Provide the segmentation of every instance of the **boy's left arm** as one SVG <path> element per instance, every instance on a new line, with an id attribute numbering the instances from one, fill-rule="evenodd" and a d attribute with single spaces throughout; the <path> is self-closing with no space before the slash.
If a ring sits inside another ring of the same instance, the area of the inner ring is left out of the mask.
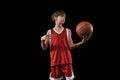
<path id="1" fill-rule="evenodd" d="M 74 43 L 72 39 L 72 35 L 71 30 L 68 29 L 68 42 L 71 50 L 72 49 L 79 47 L 81 45 L 86 42 L 86 38 L 83 38 L 80 42 L 76 43 Z"/>

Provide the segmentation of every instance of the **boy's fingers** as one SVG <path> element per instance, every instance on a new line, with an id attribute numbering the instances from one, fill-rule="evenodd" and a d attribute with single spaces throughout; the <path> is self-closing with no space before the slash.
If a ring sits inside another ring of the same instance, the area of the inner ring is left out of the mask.
<path id="1" fill-rule="evenodd" d="M 51 38 L 51 34 L 47 34 L 47 36 L 50 40 Z"/>

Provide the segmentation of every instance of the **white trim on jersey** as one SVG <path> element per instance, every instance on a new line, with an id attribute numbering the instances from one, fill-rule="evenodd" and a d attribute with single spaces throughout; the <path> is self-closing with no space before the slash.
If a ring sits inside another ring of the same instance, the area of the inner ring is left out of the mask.
<path id="1" fill-rule="evenodd" d="M 49 35 L 49 46 L 51 49 L 50 43 L 51 45 L 51 37 L 52 39 L 51 29 L 49 29 L 47 34 Z"/>
<path id="2" fill-rule="evenodd" d="M 48 30 L 48 35 L 50 35 L 49 40 L 49 44 L 51 42 L 51 38 L 52 34 L 51 35 L 51 30 Z"/>
<path id="3" fill-rule="evenodd" d="M 49 38 L 49 44 L 50 44 L 52 36 L 51 32 L 51 28 L 49 31 L 48 29 L 48 34 L 51 35 L 51 38 Z M 68 38 L 68 29 L 66 28 L 67 40 Z M 65 29 L 63 27 L 63 30 L 62 29 L 60 33 L 58 33 L 55 29 L 55 32 L 59 34 Z"/>
<path id="4" fill-rule="evenodd" d="M 49 41 L 49 47 L 51 50 L 51 40 L 52 36 L 51 29 L 49 29 L 48 32 L 49 36 L 50 34 Z M 68 29 L 67 27 L 66 30 L 67 40 L 69 40 L 68 37 L 69 36 L 68 33 L 69 35 Z M 62 31 L 65 29 L 63 28 L 64 29 L 60 31 Z"/>
<path id="5" fill-rule="evenodd" d="M 61 32 L 65 29 L 63 27 L 62 29 L 59 33 L 55 28 L 52 29 L 58 34 L 63 33 Z"/>
<path id="6" fill-rule="evenodd" d="M 68 37 L 68 33 L 69 35 L 68 30 L 66 27 L 67 38 L 69 41 Z"/>

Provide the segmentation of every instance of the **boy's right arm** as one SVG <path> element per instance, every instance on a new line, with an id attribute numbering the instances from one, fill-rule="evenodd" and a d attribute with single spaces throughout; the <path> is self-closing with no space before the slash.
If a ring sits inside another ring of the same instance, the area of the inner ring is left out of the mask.
<path id="1" fill-rule="evenodd" d="M 47 34 L 41 37 L 41 46 L 43 50 L 47 50 L 49 41 L 49 33 L 47 31 Z"/>

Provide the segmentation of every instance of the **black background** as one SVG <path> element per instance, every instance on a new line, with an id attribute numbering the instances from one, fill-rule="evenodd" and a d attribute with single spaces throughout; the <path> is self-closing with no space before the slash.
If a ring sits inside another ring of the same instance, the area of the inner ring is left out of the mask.
<path id="1" fill-rule="evenodd" d="M 55 3 L 47 3 L 49 4 L 48 7 L 46 3 L 46 5 L 40 8 L 37 5 L 32 8 L 34 9 L 31 9 L 32 21 L 32 41 L 32 50 L 31 61 L 31 65 L 33 66 L 31 69 L 34 78 L 38 77 L 38 79 L 42 79 L 39 77 L 43 77 L 43 79 L 47 80 L 49 77 L 49 70 L 50 72 L 49 63 L 49 48 L 47 51 L 43 51 L 41 48 L 40 43 L 40 37 L 44 35 L 48 29 L 53 27 L 54 25 L 51 19 L 51 16 L 52 12 L 53 12 L 60 9 L 65 11 L 67 15 L 66 21 L 67 22 L 63 25 L 71 29 L 73 37 L 72 35 L 72 37 L 74 42 L 76 42 L 80 41 L 80 38 L 76 35 L 75 28 L 78 22 L 83 21 L 81 20 L 86 20 L 92 23 L 93 27 L 94 27 L 94 31 L 93 35 L 89 41 L 85 44 L 84 45 L 73 50 L 72 51 L 73 63 L 73 67 L 74 73 L 76 77 L 75 79 L 78 80 L 82 80 L 91 79 L 95 78 L 95 73 L 96 75 L 98 65 L 96 60 L 98 56 L 98 52 L 96 52 L 97 46 L 97 34 L 96 17 L 96 8 L 95 10 L 94 5 L 92 5 L 93 7 L 90 5 L 85 4 L 88 2 L 81 2 L 59 1 L 55 1 Z M 40 74 L 41 72 L 42 74 L 42 75 Z M 44 7 L 44 10 L 43 8 Z"/>
<path id="2" fill-rule="evenodd" d="M 50 1 L 40 2 L 22 2 L 22 4 L 16 4 L 17 7 L 13 6 L 14 7 L 13 11 L 16 13 L 13 13 L 15 21 L 14 21 L 16 28 L 14 28 L 16 33 L 19 33 L 15 36 L 15 40 L 14 41 L 16 42 L 15 46 L 15 53 L 17 53 L 13 56 L 16 56 L 12 63 L 10 64 L 17 65 L 12 68 L 16 68 L 14 73 L 18 76 L 20 76 L 17 78 L 23 78 L 23 77 L 27 79 L 42 80 L 42 79 L 47 80 L 49 80 L 50 64 L 50 58 L 49 49 L 46 50 L 48 51 L 43 51 L 40 44 L 40 39 L 45 33 L 46 35 L 47 30 L 55 26 L 51 19 L 51 15 L 54 11 L 59 10 L 63 10 L 65 11 L 67 15 L 65 24 L 63 25 L 66 27 L 72 30 L 72 36 L 73 40 L 75 43 L 80 41 L 81 40 L 80 37 L 77 36 L 75 29 L 76 29 L 76 25 L 81 21 L 86 20 L 90 22 L 93 26 L 94 32 L 93 30 L 93 34 L 90 40 L 83 45 L 75 49 L 71 50 L 73 59 L 73 69 L 75 76 L 75 80 L 78 80 L 97 79 L 96 76 L 98 76 L 99 65 L 98 64 L 99 62 L 98 57 L 99 59 L 98 46 L 98 36 L 97 17 L 97 8 L 96 6 L 97 4 L 90 1 L 75 1 L 63 0 L 57 1 L 59 0 L 53 1 L 52 1 L 48 0 Z"/>

